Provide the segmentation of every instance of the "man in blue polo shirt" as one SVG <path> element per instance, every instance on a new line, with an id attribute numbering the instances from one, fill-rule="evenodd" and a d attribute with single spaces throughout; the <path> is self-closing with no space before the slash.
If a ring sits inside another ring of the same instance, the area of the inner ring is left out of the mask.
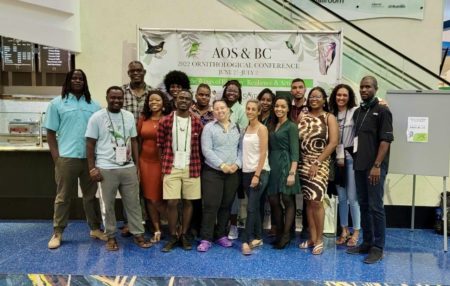
<path id="1" fill-rule="evenodd" d="M 55 166 L 55 178 L 57 186 L 54 208 L 54 216 L 53 221 L 54 233 L 48 244 L 48 249 L 55 249 L 60 246 L 63 232 L 69 218 L 71 199 L 76 196 L 78 189 L 78 178 L 83 195 L 83 204 L 90 230 L 90 237 L 107 241 L 107 237 L 100 229 L 101 219 L 99 213 L 99 207 L 95 197 L 97 190 L 97 183 L 90 179 L 88 166 L 86 158 L 86 144 L 85 133 L 88 121 L 92 114 L 100 109 L 99 105 L 91 99 L 86 76 L 82 70 L 76 69 L 69 72 L 66 76 L 61 95 L 50 102 L 47 111 L 44 125 L 47 130 L 47 138 L 50 150 Z"/>

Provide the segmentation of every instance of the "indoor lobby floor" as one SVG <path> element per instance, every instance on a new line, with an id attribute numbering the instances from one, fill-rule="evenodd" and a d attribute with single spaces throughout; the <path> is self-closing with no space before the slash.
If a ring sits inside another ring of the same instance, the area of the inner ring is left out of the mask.
<path id="1" fill-rule="evenodd" d="M 345 247 L 335 247 L 334 238 L 325 238 L 325 252 L 318 256 L 311 255 L 311 250 L 299 250 L 299 236 L 284 250 L 273 250 L 267 238 L 263 246 L 255 250 L 251 256 L 243 256 L 240 251 L 240 242 L 236 240 L 232 248 L 228 249 L 215 245 L 206 253 L 200 253 L 195 250 L 187 251 L 177 248 L 168 254 L 160 251 L 164 241 L 146 250 L 138 248 L 131 239 L 118 236 L 119 252 L 108 252 L 104 246 L 104 242 L 90 238 L 88 226 L 83 221 L 71 221 L 64 234 L 62 246 L 56 250 L 48 250 L 47 244 L 52 232 L 51 221 L 0 221 L 0 286 L 8 285 L 320 285 L 324 284 L 331 285 L 344 284 L 365 285 L 369 283 L 398 285 L 403 284 L 450 284 L 450 254 L 443 251 L 443 237 L 430 230 L 387 229 L 385 258 L 377 264 L 367 265 L 362 262 L 363 256 L 345 254 Z"/>

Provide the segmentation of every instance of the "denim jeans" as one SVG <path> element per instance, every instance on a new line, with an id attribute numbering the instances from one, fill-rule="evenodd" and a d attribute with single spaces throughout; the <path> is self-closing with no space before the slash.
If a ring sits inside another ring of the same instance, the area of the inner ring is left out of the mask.
<path id="1" fill-rule="evenodd" d="M 371 185 L 368 178 L 369 176 L 370 170 L 362 170 L 364 171 L 355 170 L 355 177 L 357 192 L 361 213 L 361 225 L 363 232 L 363 243 L 383 249 L 385 245 L 385 234 L 386 222 L 383 198 L 384 196 L 384 184 L 387 172 L 385 168 L 381 167 L 380 182 L 376 185 Z"/>
<path id="2" fill-rule="evenodd" d="M 350 156 L 345 159 L 346 179 L 346 187 L 342 187 L 336 184 L 339 202 L 339 209 L 340 225 L 343 227 L 348 227 L 348 220 L 349 204 L 352 218 L 353 225 L 353 229 L 359 230 L 361 227 L 361 217 L 360 208 L 357 196 L 355 178 L 355 174 L 353 168 L 353 160 Z"/>
<path id="3" fill-rule="evenodd" d="M 247 210 L 247 215 L 245 229 L 241 237 L 242 242 L 249 242 L 253 239 L 262 239 L 262 224 L 260 208 L 261 206 L 261 197 L 268 183 L 269 172 L 263 170 L 260 175 L 260 183 L 258 187 L 254 188 L 250 187 L 251 181 L 255 172 L 247 173 L 243 173 L 243 177 L 242 181 L 243 185 L 243 188 L 246 193 L 248 199 Z"/>

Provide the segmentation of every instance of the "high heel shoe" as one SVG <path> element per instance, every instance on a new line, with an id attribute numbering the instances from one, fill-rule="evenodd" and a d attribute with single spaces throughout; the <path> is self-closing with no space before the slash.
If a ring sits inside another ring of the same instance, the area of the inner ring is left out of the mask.
<path id="1" fill-rule="evenodd" d="M 283 234 L 277 244 L 275 244 L 273 248 L 276 249 L 284 249 L 290 242 L 290 234 Z"/>
<path id="2" fill-rule="evenodd" d="M 151 240 L 152 243 L 156 243 L 160 241 L 161 237 L 161 232 L 159 231 L 155 231 L 154 234 L 153 238 Z"/>

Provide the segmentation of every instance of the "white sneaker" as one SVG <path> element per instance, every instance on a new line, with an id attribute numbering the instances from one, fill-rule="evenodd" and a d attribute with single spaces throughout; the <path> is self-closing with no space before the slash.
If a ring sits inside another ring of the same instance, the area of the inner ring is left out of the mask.
<path id="1" fill-rule="evenodd" d="M 55 232 L 48 243 L 48 248 L 51 249 L 56 249 L 60 247 L 62 238 L 62 233 L 56 232 Z"/>
<path id="2" fill-rule="evenodd" d="M 237 239 L 239 234 L 238 231 L 238 227 L 234 225 L 232 225 L 231 224 L 230 229 L 228 236 L 228 239 L 233 240 Z"/>

